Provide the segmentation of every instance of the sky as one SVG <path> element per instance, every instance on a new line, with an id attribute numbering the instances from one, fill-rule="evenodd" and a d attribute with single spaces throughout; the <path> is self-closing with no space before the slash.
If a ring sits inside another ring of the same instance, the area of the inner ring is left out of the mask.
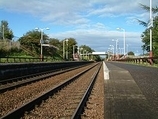
<path id="1" fill-rule="evenodd" d="M 126 52 L 131 51 L 137 54 L 142 54 L 142 49 L 141 47 L 143 44 L 141 40 L 141 34 L 146 28 L 138 23 L 137 19 L 145 21 L 149 21 L 149 12 L 143 9 L 140 5 L 140 3 L 145 5 L 150 6 L 150 0 L 0 0 L 0 21 L 5 20 L 9 23 L 9 27 L 17 38 L 21 37 L 29 31 L 31 31 L 38 27 L 40 29 L 44 29 L 44 33 L 48 35 L 51 38 L 56 38 L 60 40 L 67 38 L 74 38 L 78 44 L 78 46 L 85 45 L 90 47 L 97 52 L 105 52 L 113 45 L 116 50 L 116 40 L 118 40 L 117 47 L 122 49 L 116 52 L 123 52 L 124 44 L 124 38 L 123 36 L 125 32 L 125 42 Z M 158 0 L 153 0 L 152 4 L 154 8 L 154 6 L 158 4 Z M 45 28 L 49 28 L 49 30 L 45 30 Z M 120 30 L 116 29 L 120 27 Z"/>

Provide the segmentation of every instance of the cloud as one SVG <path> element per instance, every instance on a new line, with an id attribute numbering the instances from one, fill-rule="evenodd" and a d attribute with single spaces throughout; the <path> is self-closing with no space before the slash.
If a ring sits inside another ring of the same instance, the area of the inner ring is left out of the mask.
<path id="1" fill-rule="evenodd" d="M 139 19 L 145 21 L 149 20 L 149 13 L 141 8 L 139 4 L 140 3 L 144 4 L 149 6 L 149 0 L 134 0 L 136 1 L 130 0 L 12 0 L 10 3 L 10 0 L 0 0 L 0 9 L 7 11 L 12 13 L 25 14 L 32 16 L 41 20 L 42 21 L 47 22 L 53 26 L 54 25 L 58 26 L 59 25 L 65 27 L 71 27 L 74 29 L 51 33 L 50 36 L 52 37 L 62 39 L 71 37 L 75 38 L 80 45 L 85 44 L 91 46 L 95 49 L 101 50 L 105 50 L 110 46 L 108 45 L 114 43 L 110 40 L 115 39 L 119 39 L 121 48 L 121 42 L 123 42 L 123 36 L 122 32 L 115 30 L 117 26 L 121 26 L 125 25 L 129 26 L 130 25 L 138 24 L 136 19 Z M 136 45 L 140 44 L 140 36 L 141 32 L 136 32 L 126 31 L 126 39 L 127 43 L 132 44 L 136 44 Z M 122 18 L 120 17 L 125 17 L 125 21 L 122 25 L 118 18 Z M 153 5 L 157 4 L 157 2 L 153 0 Z M 109 22 L 105 22 L 108 18 Z M 113 21 L 113 19 L 118 19 L 118 20 Z M 102 18 L 102 20 L 98 19 L 96 18 Z M 115 24 L 116 21 L 119 24 Z"/>
<path id="2" fill-rule="evenodd" d="M 32 15 L 38 17 L 42 20 L 47 21 L 54 23 L 54 22 L 60 24 L 67 24 L 86 23 L 88 20 L 82 16 L 80 15 L 80 11 L 82 11 L 86 10 L 89 5 L 88 4 L 82 4 L 85 2 L 82 0 L 76 0 L 78 1 L 70 0 L 66 0 L 68 1 L 62 0 L 44 0 L 46 1 L 40 0 L 14 0 L 11 2 L 8 0 L 2 0 L 0 3 L 0 8 L 8 11 L 15 12 L 31 14 Z"/>
<path id="3" fill-rule="evenodd" d="M 116 45 L 115 44 L 112 40 L 113 39 L 118 39 L 119 41 L 119 47 L 123 47 L 123 32 L 117 31 L 107 31 L 96 29 L 80 29 L 76 30 L 63 32 L 52 34 L 50 34 L 50 37 L 58 38 L 59 39 L 63 40 L 63 39 L 72 37 L 75 38 L 79 46 L 85 44 L 90 47 L 96 51 L 107 51 L 108 49 L 110 44 Z M 135 49 L 141 49 L 141 45 L 140 33 L 130 32 L 126 32 L 126 43 L 131 45 L 133 47 L 135 46 L 134 50 Z"/>
<path id="4" fill-rule="evenodd" d="M 139 3 L 145 4 L 143 0 L 135 0 L 133 3 L 133 0 L 120 0 L 122 1 L 118 0 L 112 0 L 108 1 L 104 1 L 103 3 L 103 0 L 101 4 L 104 4 L 102 5 L 98 5 L 101 6 L 97 8 L 93 7 L 89 13 L 89 15 L 96 15 L 107 16 L 111 15 L 109 16 L 115 16 L 113 15 L 117 16 L 129 14 L 134 14 L 132 13 L 138 12 L 136 13 L 142 12 L 141 7 L 138 6 L 140 6 Z"/>
<path id="5" fill-rule="evenodd" d="M 30 14 L 39 18 L 42 20 L 60 24 L 69 24 L 73 25 L 90 22 L 89 16 L 97 15 L 102 17 L 109 16 L 114 17 L 122 15 L 137 13 L 142 14 L 139 12 L 142 12 L 141 8 L 139 7 L 139 3 L 145 4 L 149 4 L 149 3 L 143 0 L 135 0 L 133 3 L 133 0 L 112 0 L 108 1 L 102 0 L 86 0 L 88 1 L 82 0 L 33 0 L 12 0 L 12 3 L 8 0 L 1 0 L 0 3 L 0 8 L 9 11 L 14 12 L 25 13 Z"/>

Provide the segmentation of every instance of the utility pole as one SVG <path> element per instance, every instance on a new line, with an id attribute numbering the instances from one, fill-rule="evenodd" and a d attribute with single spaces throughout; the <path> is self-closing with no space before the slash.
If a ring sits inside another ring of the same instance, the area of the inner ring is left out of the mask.
<path id="1" fill-rule="evenodd" d="M 4 25 L 2 26 L 3 30 L 3 41 L 4 39 Z"/>
<path id="2" fill-rule="evenodd" d="M 152 11 L 152 0 L 150 0 L 150 26 L 148 26 L 150 29 L 150 57 L 153 57 L 152 46 L 152 30 L 153 24 Z"/>

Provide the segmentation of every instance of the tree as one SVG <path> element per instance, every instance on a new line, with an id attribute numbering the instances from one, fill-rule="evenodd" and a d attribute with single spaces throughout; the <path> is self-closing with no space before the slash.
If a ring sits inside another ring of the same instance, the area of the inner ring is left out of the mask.
<path id="1" fill-rule="evenodd" d="M 158 49 L 157 51 L 158 47 L 158 33 L 157 35 L 158 31 L 158 17 L 157 15 L 154 19 L 152 31 L 152 42 L 153 46 L 152 44 L 153 48 L 152 46 L 154 56 L 158 56 Z M 143 38 L 142 36 L 142 42 L 145 44 L 142 46 L 148 53 L 149 51 L 150 39 L 150 35 L 148 27 L 146 30 L 145 28 L 145 30 L 142 34 Z"/>
<path id="2" fill-rule="evenodd" d="M 154 56 L 158 56 L 158 49 L 157 51 L 158 47 L 158 33 L 157 35 L 158 29 L 158 16 L 155 16 L 153 19 L 153 27 L 151 28 L 152 30 L 152 41 L 153 45 L 152 50 L 153 48 L 153 54 Z M 142 41 L 144 44 L 142 47 L 144 51 L 145 49 L 148 53 L 149 51 L 150 37 L 149 28 L 146 28 L 144 32 L 142 33 L 141 38 L 142 36 Z M 139 23 L 144 26 L 147 27 L 150 21 L 150 20 L 147 22 L 139 20 L 138 21 Z M 149 11 L 150 9 L 150 7 L 141 4 L 141 7 L 146 10 Z M 156 8 L 152 8 L 152 10 L 153 14 L 158 13 L 158 7 L 154 7 Z"/>
<path id="3" fill-rule="evenodd" d="M 28 50 L 29 50 L 33 53 L 39 56 L 40 54 L 40 44 L 41 46 L 40 42 L 41 36 L 41 32 L 34 30 L 28 32 L 20 38 L 19 39 L 21 45 Z M 46 40 L 50 38 L 45 34 L 43 34 L 44 43 L 48 41 Z"/>
<path id="4" fill-rule="evenodd" d="M 12 30 L 9 28 L 8 23 L 7 21 L 3 20 L 1 22 L 0 28 L 1 32 L 0 37 L 2 39 L 7 39 L 12 40 L 12 39 L 14 36 Z"/>
<path id="5" fill-rule="evenodd" d="M 128 55 L 134 55 L 134 52 L 130 51 L 129 53 L 128 51 Z"/>
<path id="6" fill-rule="evenodd" d="M 81 45 L 80 48 L 81 55 L 82 53 L 84 55 L 83 58 L 84 59 L 86 59 L 85 55 L 88 54 L 86 53 L 91 54 L 93 51 L 94 53 L 94 50 L 90 48 L 91 47 L 85 45 Z M 94 57 L 93 55 L 93 60 L 98 61 L 101 59 L 99 55 L 95 55 Z"/>
<path id="7" fill-rule="evenodd" d="M 142 4 L 140 4 L 142 8 L 148 11 L 150 11 L 150 7 Z M 157 6 L 154 8 L 152 8 L 152 11 L 154 14 L 158 12 L 158 7 Z"/>
<path id="8" fill-rule="evenodd" d="M 75 46 L 77 46 L 77 43 L 75 39 L 73 38 L 69 38 L 65 39 L 61 41 L 62 47 L 61 49 L 60 49 L 63 54 L 63 50 L 62 52 L 63 48 L 62 50 L 63 46 L 65 49 L 65 53 L 67 54 L 68 52 L 68 59 L 70 60 L 71 59 L 72 61 L 73 57 L 73 47 Z M 64 42 L 65 46 L 65 48 L 63 45 Z M 75 47 L 75 51 L 76 51 L 76 47 Z M 67 42 L 64 41 L 67 40 Z"/>
<path id="9" fill-rule="evenodd" d="M 54 47 L 50 48 L 48 47 L 49 52 L 50 51 L 51 56 L 54 56 L 59 55 L 57 56 L 62 57 L 62 53 L 61 48 L 62 50 L 62 45 L 59 39 L 51 38 L 49 40 L 49 44 L 53 46 Z"/>
<path id="10" fill-rule="evenodd" d="M 149 19 L 147 22 L 146 22 L 138 19 L 138 22 L 141 23 L 139 24 L 144 26 L 147 27 L 150 21 Z M 149 12 L 150 11 L 150 7 L 142 4 L 139 5 L 145 10 Z M 158 7 L 157 6 L 154 8 L 152 8 L 152 13 L 154 14 L 158 13 Z"/>
<path id="11" fill-rule="evenodd" d="M 31 30 L 33 31 L 29 31 L 20 38 L 19 40 L 22 47 L 20 48 L 23 48 L 26 52 L 26 49 L 29 53 L 29 54 L 34 56 L 39 57 L 41 52 L 41 44 L 40 42 L 41 36 L 41 32 L 36 30 Z M 61 59 L 62 55 L 62 50 L 61 52 L 62 46 L 61 42 L 57 39 L 53 38 L 49 38 L 46 34 L 43 34 L 43 44 L 49 44 L 50 46 L 51 47 L 45 46 L 42 47 L 43 48 L 43 52 L 42 53 L 44 57 L 49 57 L 55 59 Z"/>

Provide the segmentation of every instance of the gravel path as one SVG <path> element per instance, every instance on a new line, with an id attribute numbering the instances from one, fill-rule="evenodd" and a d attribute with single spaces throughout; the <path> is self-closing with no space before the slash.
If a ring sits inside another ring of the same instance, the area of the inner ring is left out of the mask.
<path id="1" fill-rule="evenodd" d="M 96 80 L 96 82 L 92 91 L 92 94 L 90 96 L 89 101 L 88 99 L 87 105 L 83 114 L 81 117 L 83 119 L 104 119 L 104 85 L 103 70 L 103 66 L 100 71 Z"/>
<path id="2" fill-rule="evenodd" d="M 2 93 L 0 95 L 0 117 L 6 114 L 12 110 L 17 108 L 21 106 L 23 104 L 40 95 L 46 91 L 50 89 L 54 86 L 55 86 L 60 83 L 64 81 L 78 73 L 82 71 L 88 67 L 90 66 L 85 66 L 87 67 L 84 67 L 68 72 L 58 75 L 52 77 L 48 79 L 39 81 L 25 86 L 20 87 L 16 89 Z"/>
<path id="3" fill-rule="evenodd" d="M 82 97 L 87 89 L 87 88 L 91 81 L 91 77 L 97 69 L 97 67 L 96 67 L 91 70 L 90 70 L 73 82 L 57 93 L 44 102 L 38 107 L 36 108 L 32 111 L 24 116 L 23 119 L 28 119 L 32 118 L 45 119 L 51 118 L 56 119 L 70 119 L 73 113 L 77 107 Z"/>

